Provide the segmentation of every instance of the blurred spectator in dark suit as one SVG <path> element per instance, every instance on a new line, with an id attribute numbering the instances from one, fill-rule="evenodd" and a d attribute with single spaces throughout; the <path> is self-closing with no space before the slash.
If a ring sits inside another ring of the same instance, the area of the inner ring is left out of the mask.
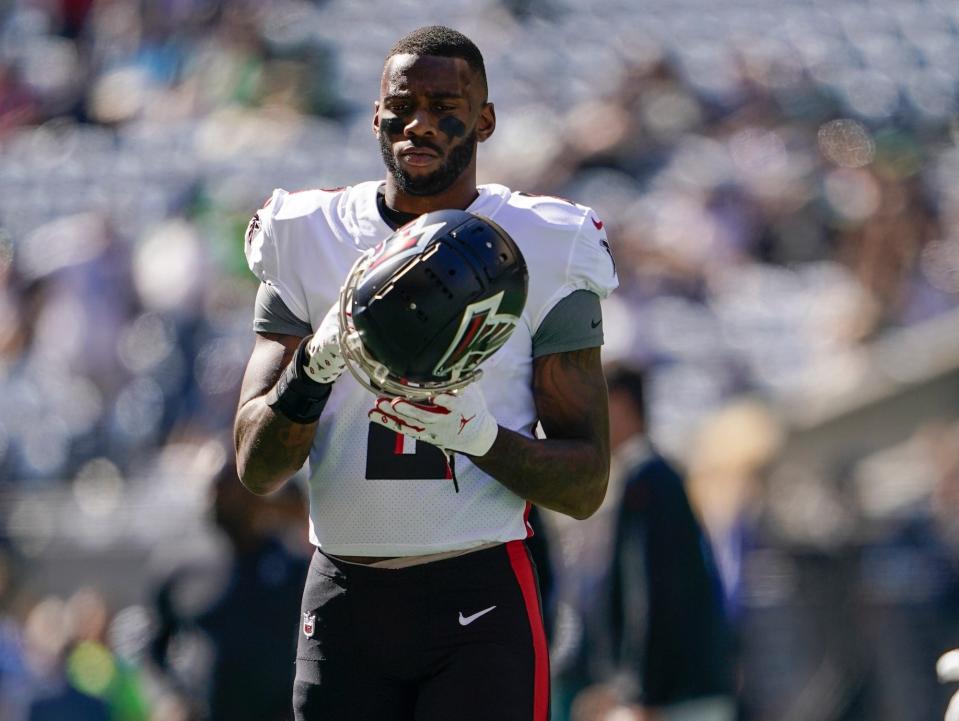
<path id="1" fill-rule="evenodd" d="M 538 581 L 545 626 L 548 640 L 550 638 L 556 624 L 556 607 L 557 603 L 555 571 L 552 559 L 552 544 L 547 525 L 538 506 L 532 505 L 527 521 L 534 531 L 534 535 L 527 539 L 527 544 L 537 571 Z"/>
<path id="2" fill-rule="evenodd" d="M 228 463 L 211 483 L 211 519 L 227 542 L 212 557 L 187 559 L 162 576 L 153 599 L 159 624 L 151 646 L 151 654 L 190 717 L 212 721 L 285 721 L 289 718 L 300 601 L 308 564 L 306 558 L 283 537 L 282 531 L 292 527 L 290 508 L 300 508 L 296 519 L 302 530 L 305 526 L 305 502 L 295 483 L 267 499 L 256 497 L 241 486 L 233 465 Z"/>
<path id="3" fill-rule="evenodd" d="M 594 684 L 579 694 L 572 707 L 573 721 L 731 721 L 735 715 L 731 637 L 723 611 L 720 583 L 705 536 L 690 506 L 680 474 L 652 448 L 647 438 L 643 377 L 639 370 L 619 365 L 608 370 L 612 446 L 616 479 L 611 490 L 619 499 L 613 528 L 611 558 L 605 593 L 587 626 L 594 625 L 589 653 L 595 657 L 590 665 Z"/>

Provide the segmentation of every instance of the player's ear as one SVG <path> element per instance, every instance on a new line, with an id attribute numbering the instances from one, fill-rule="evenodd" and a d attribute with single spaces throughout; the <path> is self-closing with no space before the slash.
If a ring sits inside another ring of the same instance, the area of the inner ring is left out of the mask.
<path id="1" fill-rule="evenodd" d="M 380 125 L 380 103 L 378 100 L 374 102 L 374 112 L 372 122 L 372 129 L 374 136 L 378 137 L 379 133 Z"/>
<path id="2" fill-rule="evenodd" d="M 496 123 L 495 109 L 493 103 L 487 101 L 483 106 L 480 112 L 476 127 L 477 140 L 482 143 L 489 138 L 493 133 L 495 129 Z"/>

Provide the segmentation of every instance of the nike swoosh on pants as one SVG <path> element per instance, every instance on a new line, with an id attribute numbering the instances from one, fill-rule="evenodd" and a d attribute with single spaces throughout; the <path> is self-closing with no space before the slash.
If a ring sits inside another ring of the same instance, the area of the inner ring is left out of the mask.
<path id="1" fill-rule="evenodd" d="M 468 625 L 480 617 L 488 613 L 497 607 L 494 605 L 471 615 L 464 617 L 461 611 L 459 613 L 459 623 L 462 627 Z"/>

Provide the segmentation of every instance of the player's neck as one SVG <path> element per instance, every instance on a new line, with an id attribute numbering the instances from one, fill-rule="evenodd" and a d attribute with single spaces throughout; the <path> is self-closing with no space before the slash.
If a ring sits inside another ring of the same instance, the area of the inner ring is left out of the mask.
<path id="1" fill-rule="evenodd" d="M 475 200 L 478 195 L 474 174 L 464 173 L 455 183 L 439 194 L 426 196 L 417 196 L 404 193 L 397 185 L 394 179 L 388 174 L 384 191 L 385 200 L 388 207 L 398 211 L 417 215 L 442 209 L 457 209 L 464 210 Z"/>

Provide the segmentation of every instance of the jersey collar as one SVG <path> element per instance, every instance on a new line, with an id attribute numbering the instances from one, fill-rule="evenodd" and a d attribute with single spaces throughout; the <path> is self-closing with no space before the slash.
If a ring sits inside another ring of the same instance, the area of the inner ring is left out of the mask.
<path id="1" fill-rule="evenodd" d="M 359 186 L 360 191 L 356 206 L 357 226 L 371 228 L 375 237 L 367 247 L 371 247 L 392 234 L 393 230 L 381 216 L 377 203 L 377 195 L 379 191 L 385 184 L 381 181 L 364 183 Z M 496 184 L 478 185 L 478 197 L 465 209 L 469 212 L 487 217 L 491 217 L 508 199 L 510 193 L 509 189 L 504 186 Z"/>

